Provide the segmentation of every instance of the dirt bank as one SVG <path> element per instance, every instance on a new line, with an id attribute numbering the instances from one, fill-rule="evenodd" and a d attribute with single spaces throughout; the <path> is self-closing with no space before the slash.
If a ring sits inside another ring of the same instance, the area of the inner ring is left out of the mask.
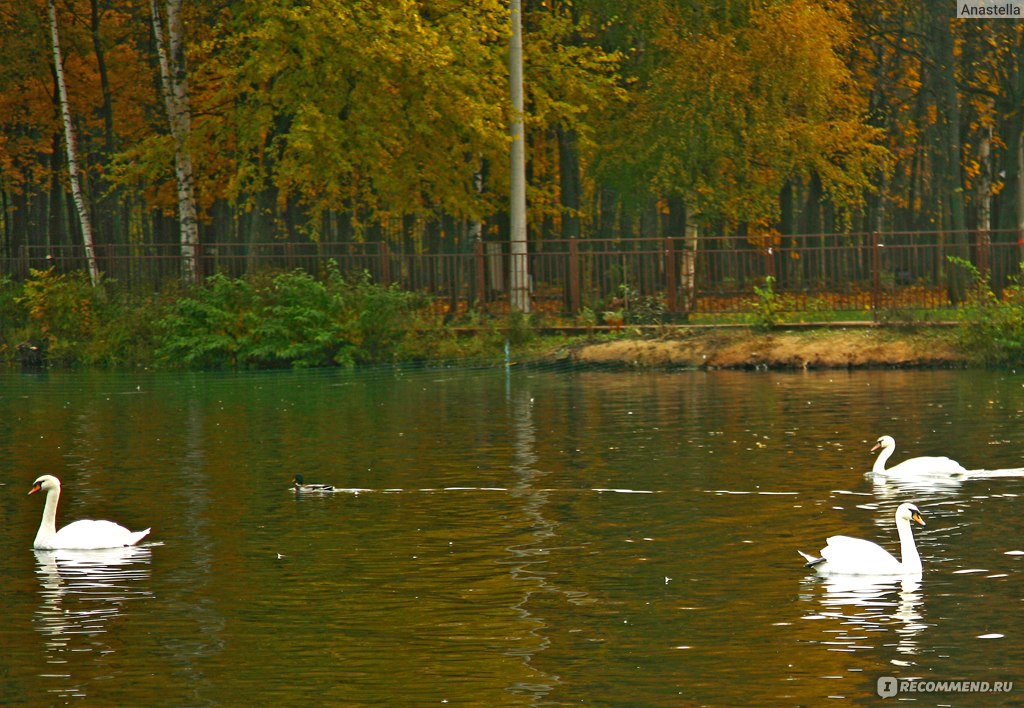
<path id="1" fill-rule="evenodd" d="M 762 333 L 746 330 L 716 330 L 686 329 L 655 337 L 622 338 L 610 341 L 578 343 L 564 348 L 551 355 L 555 360 L 585 367 L 744 369 L 766 368 L 783 369 L 816 368 L 923 367 L 965 366 L 969 361 L 956 349 L 952 330 L 947 328 L 892 329 L 877 327 L 858 327 L 803 330 L 784 330 Z"/>

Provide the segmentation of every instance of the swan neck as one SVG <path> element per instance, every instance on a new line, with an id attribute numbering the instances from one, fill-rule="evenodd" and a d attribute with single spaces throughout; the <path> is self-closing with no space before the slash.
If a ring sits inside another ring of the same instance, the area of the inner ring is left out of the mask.
<path id="1" fill-rule="evenodd" d="M 916 546 L 911 526 L 910 521 L 903 518 L 897 519 L 897 526 L 901 547 L 901 563 L 905 571 L 912 572 L 920 572 L 922 568 L 920 556 Z"/>
<path id="2" fill-rule="evenodd" d="M 56 511 L 60 494 L 60 488 L 50 488 L 47 492 L 42 518 L 34 544 L 36 548 L 42 543 L 56 535 Z"/>
<path id="3" fill-rule="evenodd" d="M 888 460 L 894 452 L 895 446 L 883 447 L 875 461 L 873 468 L 873 473 L 878 474 L 884 474 L 886 471 L 886 464 Z"/>

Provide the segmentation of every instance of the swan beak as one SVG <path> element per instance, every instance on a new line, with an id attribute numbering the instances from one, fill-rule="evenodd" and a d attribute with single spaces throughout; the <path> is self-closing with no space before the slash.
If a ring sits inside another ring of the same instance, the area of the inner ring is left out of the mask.
<path id="1" fill-rule="evenodd" d="M 38 491 L 40 491 L 41 487 L 41 485 L 37 483 L 32 487 L 28 493 L 30 495 Z"/>
<path id="2" fill-rule="evenodd" d="M 921 525 L 924 526 L 926 525 L 924 520 L 922 516 L 921 516 L 919 512 L 915 511 L 911 516 L 912 520 Z"/>
<path id="3" fill-rule="evenodd" d="M 880 449 L 881 445 L 880 443 L 876 443 L 871 449 L 870 452 L 873 453 L 877 450 Z"/>

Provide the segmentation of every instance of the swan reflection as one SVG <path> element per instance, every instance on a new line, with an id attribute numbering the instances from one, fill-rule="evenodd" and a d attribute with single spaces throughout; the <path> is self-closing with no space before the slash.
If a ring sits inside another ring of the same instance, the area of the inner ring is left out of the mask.
<path id="1" fill-rule="evenodd" d="M 947 498 L 960 493 L 965 483 L 974 481 L 1024 477 L 1024 468 L 1003 468 L 999 469 L 974 469 L 952 474 L 924 474 L 901 476 L 893 476 L 874 474 L 870 471 L 865 475 L 871 479 L 875 496 L 880 499 L 889 500 L 915 495 L 920 498 L 937 499 Z"/>
<path id="2" fill-rule="evenodd" d="M 920 572 L 899 576 L 832 576 L 818 580 L 811 578 L 805 581 L 807 588 L 800 596 L 803 601 L 819 603 L 821 609 L 804 616 L 809 620 L 838 620 L 839 629 L 830 624 L 824 631 L 828 638 L 822 642 L 839 651 L 855 651 L 874 648 L 892 642 L 873 639 L 890 631 L 896 634 L 896 649 L 900 654 L 913 655 L 919 652 L 919 636 L 927 626 L 923 617 L 923 597 Z"/>
<path id="3" fill-rule="evenodd" d="M 106 624 L 124 613 L 124 603 L 153 595 L 148 584 L 152 555 L 150 547 L 131 547 L 91 550 L 64 550 L 34 551 L 37 561 L 37 573 L 40 583 L 40 605 L 35 614 L 36 628 L 46 641 L 50 663 L 64 663 L 67 659 L 66 652 L 96 650 L 106 654 L 114 650 L 104 646 L 96 637 L 106 632 Z M 85 646 L 74 646 L 78 642 Z"/>

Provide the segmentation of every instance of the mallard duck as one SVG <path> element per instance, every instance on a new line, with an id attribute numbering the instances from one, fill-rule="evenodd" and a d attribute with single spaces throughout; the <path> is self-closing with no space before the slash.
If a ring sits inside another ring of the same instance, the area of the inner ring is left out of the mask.
<path id="1" fill-rule="evenodd" d="M 326 484 L 308 484 L 304 483 L 304 476 L 300 473 L 294 474 L 293 483 L 293 489 L 297 492 L 334 492 L 335 490 L 334 486 Z"/>
<path id="2" fill-rule="evenodd" d="M 41 522 L 33 544 L 33 548 L 44 550 L 67 549 L 103 549 L 133 546 L 150 532 L 149 528 L 142 531 L 134 532 L 114 522 L 103 520 L 79 520 L 65 526 L 57 532 L 55 520 L 57 507 L 61 491 L 60 481 L 55 476 L 44 475 L 36 479 L 28 494 L 43 491 L 47 493 Z"/>

